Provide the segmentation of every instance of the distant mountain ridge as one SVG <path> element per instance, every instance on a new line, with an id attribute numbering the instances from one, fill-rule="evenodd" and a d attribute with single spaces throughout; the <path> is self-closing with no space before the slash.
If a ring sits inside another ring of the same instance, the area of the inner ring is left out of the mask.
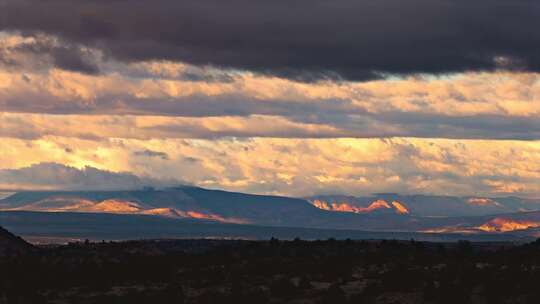
<path id="1" fill-rule="evenodd" d="M 540 212 L 527 210 L 538 210 L 540 205 L 539 201 L 513 198 L 452 197 L 416 195 L 380 194 L 370 197 L 332 196 L 320 196 L 304 199 L 278 196 L 256 195 L 186 186 L 161 189 L 150 188 L 131 191 L 44 191 L 18 192 L 0 200 L 0 211 L 18 212 L 112 214 L 166 218 L 180 223 L 179 220 L 206 223 L 237 224 L 257 226 L 323 229 L 337 229 L 385 232 L 456 233 L 477 234 L 504 233 L 514 231 L 540 229 Z M 67 217 L 62 217 L 61 221 L 66 221 Z"/>
<path id="2" fill-rule="evenodd" d="M 376 201 L 383 201 L 390 202 L 395 201 L 399 202 L 405 206 L 411 215 L 420 216 L 476 216 L 502 214 L 515 212 L 534 211 L 540 210 L 540 199 L 527 199 L 515 197 L 504 197 L 494 198 L 469 196 L 465 197 L 424 195 L 403 195 L 392 193 L 382 193 L 371 196 L 359 197 L 340 195 L 322 195 L 305 198 L 313 204 L 316 200 L 321 204 L 341 206 L 350 206 L 351 209 L 358 208 L 365 208 Z"/>
<path id="3" fill-rule="evenodd" d="M 354 229 L 374 231 L 406 231 L 411 224 L 416 229 L 415 219 L 406 215 L 393 212 L 368 212 L 361 214 L 337 212 L 317 208 L 304 199 L 277 196 L 255 195 L 185 186 L 158 190 L 150 189 L 133 191 L 41 191 L 16 193 L 0 201 L 0 210 L 9 211 L 72 212 L 139 214 L 206 220 L 228 223 L 236 223 L 269 226 L 340 229 Z"/>
<path id="4" fill-rule="evenodd" d="M 25 211 L 39 211 L 60 212 L 64 211 L 81 212 L 94 212 L 150 214 L 159 214 L 161 210 L 167 215 L 184 217 L 216 219 L 236 219 L 240 222 L 254 222 L 275 225 L 289 225 L 301 215 L 314 216 L 321 212 L 302 199 L 247 194 L 214 190 L 186 186 L 159 190 L 150 189 L 133 191 L 50 191 L 18 192 L 0 201 L 0 210 Z M 287 214 L 291 215 L 291 219 L 287 220 Z"/>
<path id="5" fill-rule="evenodd" d="M 385 200 L 379 199 L 375 200 L 365 207 L 354 204 L 344 201 L 339 202 L 335 201 L 330 201 L 330 202 L 320 199 L 312 199 L 308 200 L 312 205 L 320 209 L 324 210 L 340 212 L 348 212 L 360 214 L 375 212 L 386 212 L 390 211 L 399 214 L 410 214 L 409 209 L 402 203 L 397 201 L 387 202 Z"/>

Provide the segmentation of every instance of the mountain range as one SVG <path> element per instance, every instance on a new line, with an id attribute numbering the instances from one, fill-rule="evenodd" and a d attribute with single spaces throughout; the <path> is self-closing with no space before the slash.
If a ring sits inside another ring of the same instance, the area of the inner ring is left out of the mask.
<path id="1" fill-rule="evenodd" d="M 466 196 L 468 197 L 445 196 L 423 195 L 404 195 L 389 193 L 383 193 L 365 197 L 358 197 L 338 195 L 324 195 L 305 198 L 314 204 L 316 202 L 330 206 L 340 207 L 343 209 L 360 207 L 361 208 L 379 200 L 390 202 L 401 202 L 407 209 L 409 213 L 418 216 L 437 216 L 441 217 L 456 216 L 476 216 L 540 210 L 540 199 L 528 199 L 516 197 L 503 197 L 495 198 Z"/>
<path id="2" fill-rule="evenodd" d="M 346 229 L 351 237 L 359 231 L 393 234 L 397 237 L 403 232 L 408 238 L 412 232 L 418 239 L 429 234 L 458 234 L 467 237 L 499 234 L 535 238 L 540 232 L 540 200 L 509 197 L 500 198 L 383 194 L 361 197 L 326 195 L 303 198 L 257 195 L 206 189 L 188 186 L 171 188 L 159 189 L 148 188 L 130 191 L 26 191 L 7 194 L 0 200 L 0 224 L 19 234 L 44 236 L 43 231 L 48 230 L 57 237 L 68 231 L 71 236 L 84 237 L 84 231 L 99 231 L 105 236 L 102 228 L 83 227 L 68 218 L 76 217 L 80 221 L 96 219 L 93 225 L 104 225 L 112 231 L 118 231 L 120 225 L 137 226 L 137 221 L 153 221 L 170 228 L 163 228 L 167 237 L 176 237 L 175 232 L 182 237 L 189 237 L 190 229 L 193 236 L 210 237 L 264 237 L 273 235 L 277 229 L 308 229 L 335 231 L 333 235 L 347 237 L 342 232 Z M 256 229 L 263 229 L 265 233 L 250 236 L 250 232 Z M 318 235 L 297 230 L 297 236 Z M 212 233 L 198 233 L 209 227 L 216 230 Z M 129 229 L 123 232 L 122 237 L 129 238 Z M 42 221 L 40 227 L 28 222 Z M 183 227 L 181 232 L 169 227 Z M 132 237 L 147 237 L 136 233 Z M 220 234 L 219 229 L 231 233 Z M 161 236 L 157 230 L 152 236 Z M 127 218 L 136 219 L 121 223 Z M 234 232 L 239 229 L 243 232 Z"/>

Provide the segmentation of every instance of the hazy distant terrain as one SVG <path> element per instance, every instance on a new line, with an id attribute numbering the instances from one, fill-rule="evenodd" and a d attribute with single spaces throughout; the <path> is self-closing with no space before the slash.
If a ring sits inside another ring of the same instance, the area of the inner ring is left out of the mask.
<path id="1" fill-rule="evenodd" d="M 1 211 L 0 216 L 0 223 L 9 230 L 30 240 L 40 243 L 55 242 L 66 243 L 70 241 L 81 241 L 88 239 L 96 241 L 109 240 L 197 238 L 266 240 L 273 237 L 292 240 L 298 237 L 303 239 L 314 240 L 323 240 L 331 238 L 340 239 L 391 239 L 433 241 L 437 242 L 456 241 L 466 239 L 477 241 L 506 241 L 527 242 L 535 239 L 529 235 L 517 233 L 472 234 L 454 233 L 383 232 L 371 231 L 336 229 L 325 229 L 290 227 L 278 227 L 232 224 L 190 219 L 179 220 L 154 216 L 114 214 L 68 213 L 59 213 L 16 211 Z"/>

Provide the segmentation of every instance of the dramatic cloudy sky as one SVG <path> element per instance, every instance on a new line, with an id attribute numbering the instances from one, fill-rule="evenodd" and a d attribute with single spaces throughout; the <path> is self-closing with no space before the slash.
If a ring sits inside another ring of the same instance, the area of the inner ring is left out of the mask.
<path id="1" fill-rule="evenodd" d="M 0 0 L 0 188 L 124 188 L 182 183 L 240 191 L 301 196 L 324 193 L 368 194 L 375 192 L 426 193 L 461 195 L 514 195 L 540 197 L 540 4 L 537 0 L 277 0 L 273 1 L 251 0 Z"/>

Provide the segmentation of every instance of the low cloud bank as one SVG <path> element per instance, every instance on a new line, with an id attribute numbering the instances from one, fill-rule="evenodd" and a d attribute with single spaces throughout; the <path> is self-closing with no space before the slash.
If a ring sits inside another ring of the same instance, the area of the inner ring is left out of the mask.
<path id="1" fill-rule="evenodd" d="M 165 187 L 179 185 L 180 181 L 156 179 L 148 177 L 140 177 L 130 173 L 120 173 L 103 170 L 87 166 L 81 169 L 56 163 L 42 163 L 18 169 L 6 169 L 0 170 L 0 187 L 6 189 L 14 190 L 27 189 L 50 189 L 73 190 L 126 190 L 141 189 L 145 187 Z"/>

